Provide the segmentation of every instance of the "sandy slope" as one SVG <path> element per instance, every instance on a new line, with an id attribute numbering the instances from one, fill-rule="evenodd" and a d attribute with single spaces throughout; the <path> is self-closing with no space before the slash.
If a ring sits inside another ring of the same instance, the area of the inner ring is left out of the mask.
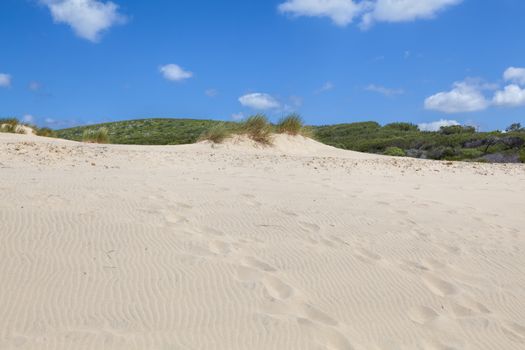
<path id="1" fill-rule="evenodd" d="M 168 147 L 97 146 L 21 135 L 0 135 L 0 349 L 121 349 L 125 350 L 238 349 L 525 349 L 525 166 L 515 165 L 492 165 L 436 162 L 378 157 L 333 149 L 308 140 L 280 138 L 275 149 L 259 149 L 242 140 L 215 147 L 208 144 Z"/>

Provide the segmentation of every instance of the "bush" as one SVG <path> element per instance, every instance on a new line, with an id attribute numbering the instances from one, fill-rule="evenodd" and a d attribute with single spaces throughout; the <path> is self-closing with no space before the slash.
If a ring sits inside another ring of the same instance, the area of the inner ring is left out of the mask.
<path id="1" fill-rule="evenodd" d="M 37 136 L 48 137 L 56 137 L 56 132 L 49 128 L 34 128 L 35 132 Z"/>
<path id="2" fill-rule="evenodd" d="M 471 126 L 453 125 L 451 126 L 442 126 L 440 129 L 440 133 L 447 135 L 458 134 L 472 134 L 476 132 L 476 131 L 475 127 Z"/>
<path id="3" fill-rule="evenodd" d="M 199 137 L 199 141 L 206 141 L 204 140 L 210 141 L 214 143 L 221 143 L 227 138 L 231 135 L 231 131 L 227 129 L 225 125 L 221 123 L 214 126 L 209 129 L 200 135 L 202 136 Z"/>
<path id="4" fill-rule="evenodd" d="M 416 125 L 411 123 L 397 122 L 396 123 L 392 123 L 388 124 L 383 127 L 385 129 L 389 129 L 408 132 L 409 131 L 419 131 L 419 127 Z"/>
<path id="5" fill-rule="evenodd" d="M 525 148 L 524 148 L 520 151 L 519 155 L 519 158 L 522 163 L 525 163 Z"/>
<path id="6" fill-rule="evenodd" d="M 383 153 L 384 155 L 391 156 L 402 157 L 406 156 L 406 152 L 402 149 L 398 147 L 388 147 Z"/>
<path id="7" fill-rule="evenodd" d="M 246 134 L 248 137 L 257 142 L 265 144 L 269 144 L 271 141 L 271 127 L 266 116 L 261 114 L 251 116 L 244 121 L 241 125 L 240 129 L 240 133 Z"/>
<path id="8" fill-rule="evenodd" d="M 303 128 L 304 124 L 302 118 L 297 114 L 291 114 L 279 120 L 278 124 L 276 126 L 277 133 L 285 133 L 291 135 L 296 135 L 300 134 Z"/>
<path id="9" fill-rule="evenodd" d="M 82 138 L 84 142 L 103 144 L 105 144 L 109 143 L 109 140 L 108 129 L 104 127 L 102 127 L 96 130 L 85 130 L 83 134 L 83 138 Z"/>

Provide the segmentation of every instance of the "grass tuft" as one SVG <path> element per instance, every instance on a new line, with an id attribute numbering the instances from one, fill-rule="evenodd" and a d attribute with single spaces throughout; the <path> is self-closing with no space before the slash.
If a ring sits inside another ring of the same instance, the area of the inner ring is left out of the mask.
<path id="1" fill-rule="evenodd" d="M 198 140 L 199 141 L 210 141 L 214 143 L 221 143 L 231 135 L 231 131 L 228 129 L 224 123 L 221 123 L 214 126 L 202 133 Z"/>
<path id="2" fill-rule="evenodd" d="M 257 114 L 249 117 L 240 125 L 239 131 L 241 134 L 245 134 L 250 138 L 255 141 L 264 144 L 271 144 L 271 138 L 272 128 L 266 116 L 261 114 Z"/>
<path id="3" fill-rule="evenodd" d="M 0 132 L 9 133 L 13 133 L 24 134 L 26 133 L 19 121 L 15 118 L 8 118 L 6 119 L 0 119 Z"/>
<path id="4" fill-rule="evenodd" d="M 34 127 L 33 129 L 34 129 L 37 136 L 48 137 L 56 138 L 57 137 L 55 131 L 49 128 L 38 128 Z"/>
<path id="5" fill-rule="evenodd" d="M 102 127 L 96 130 L 92 130 L 88 129 L 83 132 L 83 135 L 82 140 L 85 142 L 91 143 L 106 144 L 110 142 L 108 129 L 104 127 Z"/>
<path id="6" fill-rule="evenodd" d="M 294 113 L 287 116 L 281 119 L 276 126 L 277 133 L 293 135 L 297 135 L 302 134 L 304 123 L 302 119 L 299 115 Z"/>

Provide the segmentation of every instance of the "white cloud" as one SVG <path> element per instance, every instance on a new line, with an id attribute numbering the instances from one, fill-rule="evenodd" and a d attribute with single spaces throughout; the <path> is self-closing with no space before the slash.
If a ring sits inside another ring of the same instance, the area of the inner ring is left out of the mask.
<path id="1" fill-rule="evenodd" d="M 55 124 L 56 122 L 54 119 L 50 118 L 45 118 L 45 120 L 44 120 L 46 124 Z"/>
<path id="2" fill-rule="evenodd" d="M 525 106 L 525 88 L 521 89 L 518 85 L 512 84 L 507 86 L 501 91 L 497 91 L 493 99 L 493 104 L 500 106 L 512 107 Z"/>
<path id="3" fill-rule="evenodd" d="M 161 66 L 159 70 L 161 72 L 165 79 L 172 81 L 180 81 L 191 78 L 193 75 L 193 73 L 189 71 L 184 70 L 183 68 L 175 64 L 166 64 L 168 65 Z"/>
<path id="4" fill-rule="evenodd" d="M 32 91 L 36 91 L 40 90 L 42 86 L 39 82 L 33 81 L 29 83 L 28 88 Z"/>
<path id="5" fill-rule="evenodd" d="M 435 17 L 439 12 L 450 6 L 456 5 L 462 2 L 464 0 L 378 0 L 374 2 L 373 9 L 365 14 L 362 21 L 362 26 L 367 27 L 376 22 L 402 22 L 413 21 L 419 19 L 427 19 Z"/>
<path id="6" fill-rule="evenodd" d="M 262 110 L 275 109 L 280 107 L 280 103 L 274 98 L 270 95 L 265 93 L 250 93 L 252 94 L 247 94 L 240 97 L 239 101 L 243 106 L 255 109 Z"/>
<path id="7" fill-rule="evenodd" d="M 428 123 L 422 123 L 418 124 L 419 129 L 422 131 L 439 131 L 441 127 L 460 125 L 460 123 L 455 120 L 449 120 L 441 119 L 441 120 Z"/>
<path id="8" fill-rule="evenodd" d="M 101 33 L 116 24 L 120 24 L 125 22 L 126 18 L 118 12 L 118 5 L 110 1 L 106 2 L 95 0 L 39 0 L 48 7 L 55 22 L 68 24 L 79 37 L 95 42 L 99 40 Z"/>
<path id="9" fill-rule="evenodd" d="M 11 85 L 11 77 L 9 74 L 1 73 L 0 74 L 0 87 L 10 87 Z"/>
<path id="10" fill-rule="evenodd" d="M 382 94 L 389 97 L 391 96 L 404 94 L 404 90 L 402 89 L 393 89 L 380 86 L 373 84 L 371 84 L 366 87 L 365 86 L 365 90 Z"/>
<path id="11" fill-rule="evenodd" d="M 317 94 L 328 91 L 333 90 L 335 86 L 332 82 L 328 81 L 327 81 L 317 90 L 316 91 Z"/>
<path id="12" fill-rule="evenodd" d="M 490 104 L 482 93 L 482 87 L 478 84 L 474 84 L 467 81 L 462 82 L 456 82 L 452 90 L 447 92 L 440 92 L 427 98 L 424 103 L 425 108 L 429 110 L 435 110 L 447 113 L 451 113 L 472 112 L 486 109 Z"/>
<path id="13" fill-rule="evenodd" d="M 436 14 L 450 6 L 457 5 L 464 0 L 364 0 L 360 1 L 354 0 L 288 0 L 280 4 L 278 8 L 281 13 L 286 13 L 295 16 L 322 17 L 329 17 L 336 25 L 345 26 L 351 23 L 357 18 L 361 18 L 361 25 L 364 29 L 370 26 L 375 22 L 401 22 L 412 21 L 418 19 L 426 19 L 435 17 Z"/>
<path id="14" fill-rule="evenodd" d="M 25 123 L 30 123 L 30 124 L 34 123 L 34 117 L 31 115 L 27 114 L 22 117 L 22 121 Z"/>
<path id="15" fill-rule="evenodd" d="M 525 85 L 525 68 L 523 68 L 509 67 L 504 73 L 504 78 L 507 82 L 508 81 L 522 85 Z"/>
<path id="16" fill-rule="evenodd" d="M 244 114 L 241 112 L 239 113 L 235 113 L 231 115 L 231 118 L 236 121 L 242 120 L 244 118 Z"/>
<path id="17" fill-rule="evenodd" d="M 329 17 L 336 25 L 345 26 L 352 22 L 362 11 L 364 3 L 359 4 L 354 2 L 353 0 L 287 0 L 287 1 L 279 5 L 278 8 L 281 13 L 287 13 L 296 16 L 321 17 Z"/>

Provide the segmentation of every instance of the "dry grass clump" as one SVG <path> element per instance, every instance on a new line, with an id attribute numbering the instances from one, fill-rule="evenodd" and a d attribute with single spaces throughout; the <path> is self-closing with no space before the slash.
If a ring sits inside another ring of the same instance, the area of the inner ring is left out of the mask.
<path id="1" fill-rule="evenodd" d="M 294 113 L 280 119 L 276 126 L 277 133 L 283 133 L 291 135 L 297 135 L 302 134 L 304 123 L 302 119 L 299 115 Z"/>
<path id="2" fill-rule="evenodd" d="M 102 127 L 96 130 L 85 130 L 83 134 L 82 140 L 85 142 L 91 143 L 106 144 L 110 142 L 108 129 L 104 127 Z"/>
<path id="3" fill-rule="evenodd" d="M 16 118 L 10 118 L 6 119 L 0 119 L 0 132 L 8 133 L 12 133 L 25 134 L 26 132 L 25 130 L 20 123 Z"/>
<path id="4" fill-rule="evenodd" d="M 210 141 L 214 143 L 221 143 L 230 136 L 231 136 L 231 131 L 226 127 L 224 123 L 222 123 L 214 126 L 209 129 L 202 134 L 201 135 L 198 140 L 201 141 Z"/>
<path id="5" fill-rule="evenodd" d="M 252 116 L 248 117 L 244 122 L 242 122 L 239 128 L 239 133 L 247 135 L 248 137 L 257 142 L 264 144 L 270 144 L 271 142 L 272 127 L 269 122 L 266 116 L 261 114 L 259 114 Z"/>

